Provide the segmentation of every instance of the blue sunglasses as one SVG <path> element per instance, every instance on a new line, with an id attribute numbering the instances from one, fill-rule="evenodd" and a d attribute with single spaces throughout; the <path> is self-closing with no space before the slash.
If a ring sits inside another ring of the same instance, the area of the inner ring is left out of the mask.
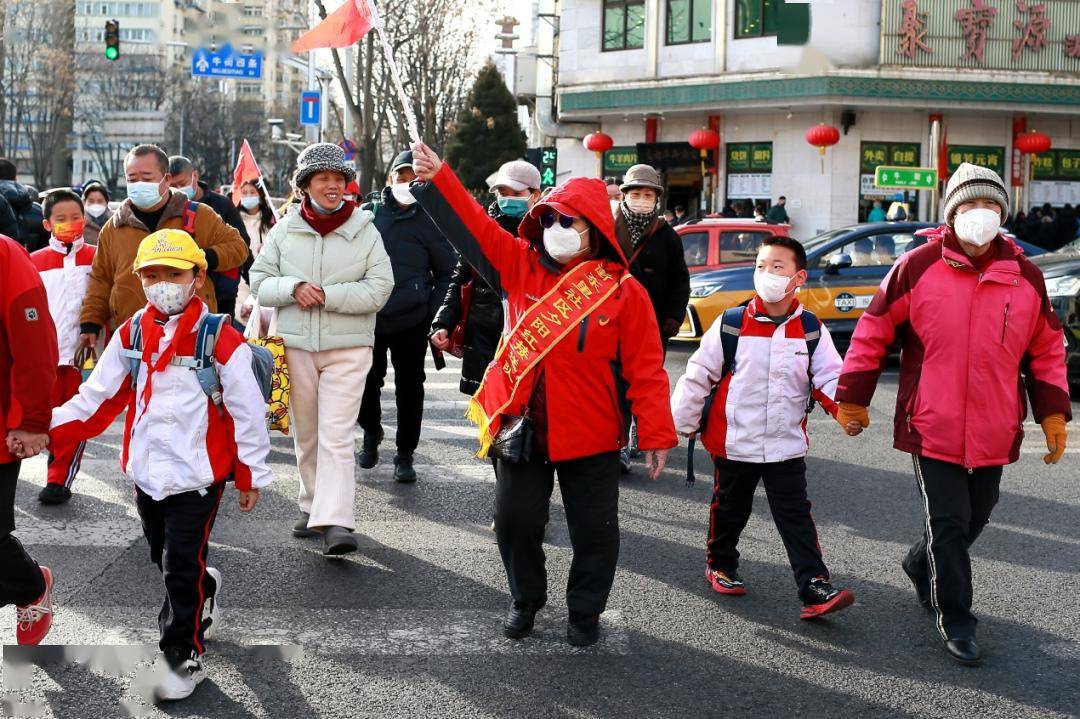
<path id="1" fill-rule="evenodd" d="M 559 213 L 552 210 L 547 210 L 540 215 L 540 225 L 545 229 L 551 228 L 557 221 L 562 228 L 570 229 L 577 218 Z"/>

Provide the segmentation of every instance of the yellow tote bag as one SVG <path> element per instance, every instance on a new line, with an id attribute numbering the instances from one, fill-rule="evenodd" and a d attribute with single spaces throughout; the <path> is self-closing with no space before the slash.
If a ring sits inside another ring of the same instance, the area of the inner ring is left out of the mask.
<path id="1" fill-rule="evenodd" d="M 285 356 L 285 346 L 282 337 L 250 338 L 249 343 L 266 348 L 274 357 L 274 371 L 271 387 L 271 396 L 267 410 L 267 427 L 271 430 L 277 430 L 288 436 L 289 431 L 289 407 L 290 381 Z"/>

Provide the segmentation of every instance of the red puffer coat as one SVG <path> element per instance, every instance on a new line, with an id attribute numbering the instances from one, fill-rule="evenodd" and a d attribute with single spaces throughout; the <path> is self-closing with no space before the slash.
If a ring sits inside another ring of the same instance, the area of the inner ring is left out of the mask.
<path id="1" fill-rule="evenodd" d="M 642 450 L 670 449 L 678 444 L 669 403 L 669 388 L 653 306 L 644 288 L 633 277 L 626 277 L 620 289 L 582 322 L 580 328 L 554 347 L 530 374 L 532 383 L 543 373 L 545 390 L 549 456 L 552 461 L 564 461 L 617 450 L 625 445 L 629 424 L 628 410 L 638 422 L 639 445 Z M 413 193 L 450 242 L 482 276 L 495 276 L 507 295 L 510 326 L 559 281 L 561 269 L 542 249 L 541 213 L 548 208 L 586 219 L 602 235 L 606 245 L 601 254 L 614 259 L 626 272 L 626 261 L 615 238 L 613 218 L 604 184 L 597 179 L 573 178 L 557 188 L 527 214 L 518 228 L 518 238 L 507 232 L 475 202 L 445 163 L 432 182 L 414 186 Z M 509 407 L 506 412 L 520 414 L 524 407 Z"/>

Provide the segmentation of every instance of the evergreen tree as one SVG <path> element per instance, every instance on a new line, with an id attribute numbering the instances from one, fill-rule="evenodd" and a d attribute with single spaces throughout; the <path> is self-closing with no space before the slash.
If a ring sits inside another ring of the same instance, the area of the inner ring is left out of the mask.
<path id="1" fill-rule="evenodd" d="M 473 190 L 487 190 L 486 179 L 504 163 L 525 156 L 526 138 L 518 122 L 516 104 L 498 69 L 489 61 L 480 71 L 447 143 L 446 158 L 466 187 Z"/>

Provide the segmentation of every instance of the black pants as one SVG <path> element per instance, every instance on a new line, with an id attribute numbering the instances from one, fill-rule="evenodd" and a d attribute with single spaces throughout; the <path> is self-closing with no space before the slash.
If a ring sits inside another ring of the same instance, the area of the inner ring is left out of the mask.
<path id="1" fill-rule="evenodd" d="M 149 544 L 151 559 L 163 573 L 166 595 L 159 614 L 160 648 L 174 667 L 194 654 L 201 655 L 204 651 L 204 615 L 217 589 L 215 581 L 206 571 L 209 539 L 226 482 L 219 482 L 205 490 L 185 492 L 156 501 L 137 488 L 137 506 L 145 536 Z"/>
<path id="2" fill-rule="evenodd" d="M 822 555 L 806 489 L 806 466 L 803 458 L 773 463 L 747 463 L 715 457 L 715 485 L 713 501 L 711 505 L 707 554 L 708 567 L 729 573 L 738 569 L 737 542 L 751 515 L 754 494 L 759 480 L 763 481 L 773 519 L 784 545 L 800 591 L 804 590 L 814 577 L 829 577 Z"/>
<path id="3" fill-rule="evenodd" d="M 543 545 L 555 475 L 558 475 L 573 551 L 566 596 L 568 610 L 596 615 L 604 611 L 614 578 L 619 551 L 618 504 L 620 469 L 618 452 L 609 452 L 579 459 L 555 463 L 541 462 L 515 464 L 502 461 L 497 462 L 495 527 L 498 544 L 506 572 L 511 594 L 515 602 L 538 602 L 547 597 L 547 578 Z"/>
<path id="4" fill-rule="evenodd" d="M 32 603 L 42 595 L 45 589 L 44 578 L 38 564 L 29 556 L 19 541 L 12 533 L 15 529 L 14 514 L 14 506 L 17 483 L 21 462 L 0 463 L 0 608 L 8 604 L 25 605 Z"/>
<path id="5" fill-rule="evenodd" d="M 431 323 L 426 322 L 398 333 L 376 333 L 372 367 L 367 376 L 358 422 L 367 434 L 377 434 L 381 432 L 381 409 L 380 396 L 387 369 L 387 351 L 395 371 L 395 393 L 397 413 L 396 449 L 400 454 L 411 455 L 419 444 L 423 411 L 425 373 L 424 368 L 425 358 L 428 351 L 428 333 Z"/>
<path id="6" fill-rule="evenodd" d="M 922 500 L 925 518 L 923 535 L 911 548 L 905 561 L 906 568 L 929 582 L 931 603 L 935 611 L 937 628 L 943 639 L 969 638 L 974 636 L 977 621 L 971 611 L 973 597 L 969 549 L 986 525 L 998 500 L 1002 467 L 979 468 L 970 472 L 962 466 L 914 455 L 914 466 Z"/>

